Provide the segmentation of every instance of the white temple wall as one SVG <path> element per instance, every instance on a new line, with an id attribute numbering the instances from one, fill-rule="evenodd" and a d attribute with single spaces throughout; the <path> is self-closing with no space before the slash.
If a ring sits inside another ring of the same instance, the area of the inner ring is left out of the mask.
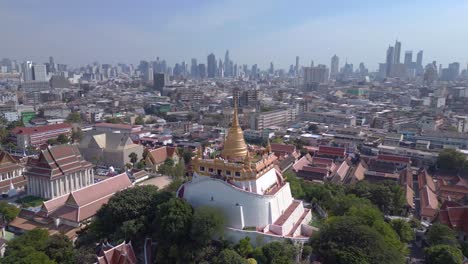
<path id="1" fill-rule="evenodd" d="M 241 229 L 244 227 L 251 227 L 258 226 L 263 227 L 275 220 L 279 217 L 281 211 L 285 211 L 288 205 L 293 201 L 290 192 L 289 185 L 286 185 L 273 196 L 269 195 L 265 196 L 252 193 L 238 189 L 223 181 L 211 178 L 207 178 L 195 182 L 191 182 L 184 185 L 184 198 L 188 200 L 194 207 L 205 206 L 211 206 L 221 209 L 225 214 L 229 226 Z M 238 206 L 242 206 L 244 224 L 242 227 L 242 216 Z M 271 204 L 271 216 L 270 213 L 270 202 Z"/>

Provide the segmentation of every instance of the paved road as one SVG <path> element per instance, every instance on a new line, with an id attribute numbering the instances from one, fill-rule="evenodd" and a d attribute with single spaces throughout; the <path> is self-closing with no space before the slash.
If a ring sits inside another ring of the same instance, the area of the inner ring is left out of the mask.
<path id="1" fill-rule="evenodd" d="M 138 184 L 139 185 L 154 185 L 161 189 L 169 185 L 172 181 L 172 179 L 168 176 L 160 176 L 152 178 L 151 178 Z"/>

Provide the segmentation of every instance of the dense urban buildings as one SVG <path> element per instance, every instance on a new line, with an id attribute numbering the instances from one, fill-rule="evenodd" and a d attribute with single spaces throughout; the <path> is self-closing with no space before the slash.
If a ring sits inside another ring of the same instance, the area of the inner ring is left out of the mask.
<path id="1" fill-rule="evenodd" d="M 191 252 L 209 252 L 203 248 L 192 248 L 183 243 L 210 245 L 222 256 L 219 243 L 191 228 L 209 226 L 190 222 L 200 220 L 200 211 L 207 206 L 225 217 L 223 238 L 230 240 L 237 255 L 241 244 L 248 244 L 257 251 L 267 248 L 274 241 L 293 240 L 294 244 L 283 243 L 275 251 L 291 246 L 304 253 L 294 255 L 291 259 L 329 263 L 317 247 L 341 240 L 326 238 L 331 217 L 352 221 L 334 235 L 356 230 L 347 227 L 364 225 L 362 217 L 375 211 L 376 225 L 365 225 L 380 236 L 376 226 L 382 226 L 403 250 L 397 256 L 418 259 L 424 258 L 425 248 L 432 248 L 427 233 L 440 223 L 455 231 L 461 248 L 468 237 L 467 224 L 462 219 L 468 211 L 468 68 L 466 62 L 434 57 L 430 50 L 408 45 L 404 40 L 390 40 L 392 45 L 378 47 L 379 63 L 361 60 L 337 50 L 330 50 L 324 61 L 312 49 L 309 55 L 294 51 L 286 63 L 274 56 L 246 64 L 235 47 L 208 47 L 199 54 L 186 54 L 175 61 L 167 54 L 162 57 L 151 54 L 135 63 L 97 61 L 82 65 L 65 64 L 58 55 L 35 60 L 6 58 L 0 60 L 0 133 L 2 150 L 0 154 L 0 190 L 5 204 L 21 209 L 17 216 L 4 220 L 5 230 L 20 236 L 40 227 L 51 235 L 63 233 L 72 240 L 77 239 L 76 248 L 89 238 L 94 247 L 94 263 L 116 263 L 114 257 L 130 263 L 152 263 L 159 257 L 182 263 L 201 262 Z M 409 225 L 410 238 L 399 241 L 396 229 L 395 218 Z M 165 223 L 158 216 L 185 216 L 171 221 L 181 225 L 176 231 L 165 228 L 163 237 L 160 232 Z M 249 251 L 242 258 L 258 257 L 259 263 L 269 263 Z M 0 246 L 8 249 L 7 236 L 1 235 Z M 95 226 L 104 223 L 110 228 L 100 226 L 99 234 L 87 225 Z M 346 241 L 346 246 L 336 246 L 343 249 L 357 241 Z M 366 260 L 358 263 L 380 263 Z M 204 236 L 208 241 L 198 243 Z"/>

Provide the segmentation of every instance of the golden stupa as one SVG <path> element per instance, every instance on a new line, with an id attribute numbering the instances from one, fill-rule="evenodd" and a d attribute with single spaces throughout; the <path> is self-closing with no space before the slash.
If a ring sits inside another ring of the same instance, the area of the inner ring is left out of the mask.
<path id="1" fill-rule="evenodd" d="M 246 145 L 243 132 L 239 124 L 237 113 L 237 100 L 234 101 L 234 110 L 232 124 L 229 130 L 226 138 L 224 143 L 224 147 L 220 155 L 225 159 L 242 159 L 242 160 L 246 157 L 248 150 L 247 145 Z"/>

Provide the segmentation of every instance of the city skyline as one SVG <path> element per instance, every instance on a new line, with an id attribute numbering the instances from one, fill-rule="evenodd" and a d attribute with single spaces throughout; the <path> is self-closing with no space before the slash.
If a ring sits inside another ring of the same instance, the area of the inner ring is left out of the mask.
<path id="1" fill-rule="evenodd" d="M 111 6 L 105 3 L 66 3 L 50 1 L 46 4 L 36 1 L 0 2 L 0 14 L 9 26 L 0 29 L 0 34 L 9 38 L 1 44 L 0 56 L 22 60 L 32 60 L 40 63 L 46 62 L 49 55 L 54 56 L 57 61 L 75 66 L 84 65 L 96 61 L 103 63 L 129 63 L 136 64 L 141 60 L 154 60 L 158 57 L 163 58 L 172 66 L 183 61 L 189 63 L 192 57 L 205 64 L 207 56 L 212 53 L 218 58 L 222 58 L 226 50 L 230 50 L 230 60 L 239 65 L 246 64 L 258 64 L 261 69 L 267 69 L 272 61 L 277 69 L 288 69 L 291 64 L 295 65 L 295 55 L 300 56 L 301 66 L 307 66 L 312 59 L 317 64 L 329 65 L 330 59 L 336 53 L 342 66 L 345 61 L 358 65 L 362 61 L 370 70 L 377 70 L 379 62 L 385 62 L 385 48 L 397 39 L 402 42 L 401 54 L 408 50 L 417 51 L 424 50 L 424 65 L 434 60 L 445 65 L 456 61 L 465 66 L 468 57 L 462 49 L 467 37 L 457 33 L 462 31 L 465 18 L 461 15 L 468 10 L 468 4 L 451 1 L 440 3 L 436 1 L 414 1 L 408 4 L 401 1 L 374 4 L 368 1 L 356 1 L 352 4 L 338 1 L 319 1 L 314 3 L 300 2 L 293 6 L 282 3 L 266 5 L 260 1 L 252 4 L 230 1 L 216 2 L 202 1 L 195 4 L 190 1 L 181 1 L 178 6 L 143 1 L 140 5 L 118 2 Z M 294 15 L 282 17 L 276 20 L 274 15 L 286 11 Z M 433 17 L 438 19 L 423 19 L 421 12 L 426 17 Z M 41 21 L 40 25 L 30 27 L 34 22 Z M 191 24 L 197 20 L 196 27 Z"/>

